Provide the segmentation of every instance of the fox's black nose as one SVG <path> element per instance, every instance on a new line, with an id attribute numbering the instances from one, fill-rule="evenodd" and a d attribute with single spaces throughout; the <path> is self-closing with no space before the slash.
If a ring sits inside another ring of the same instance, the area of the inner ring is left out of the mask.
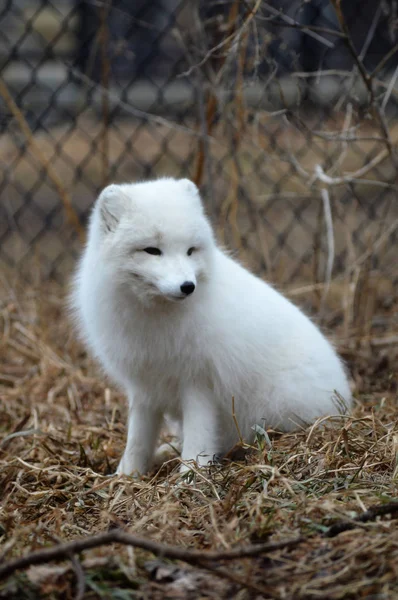
<path id="1" fill-rule="evenodd" d="M 182 293 L 189 295 L 193 293 L 195 289 L 195 285 L 193 282 L 189 281 L 185 281 L 180 287 Z"/>

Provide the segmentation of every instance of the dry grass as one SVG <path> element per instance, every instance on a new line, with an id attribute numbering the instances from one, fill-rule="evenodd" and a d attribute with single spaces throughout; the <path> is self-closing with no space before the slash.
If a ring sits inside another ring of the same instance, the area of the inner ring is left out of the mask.
<path id="1" fill-rule="evenodd" d="M 366 341 L 336 332 L 336 339 L 349 364 L 356 389 L 357 402 L 353 415 L 336 422 L 334 428 L 317 426 L 282 436 L 272 432 L 234 461 L 198 473 L 194 486 L 179 482 L 176 458 L 138 482 L 127 477 L 111 477 L 124 446 L 125 403 L 121 394 L 107 384 L 75 340 L 65 317 L 63 302 L 64 290 L 52 283 L 38 289 L 21 287 L 9 279 L 3 280 L 0 295 L 0 564 L 36 549 L 117 527 L 163 543 L 194 549 L 224 549 L 262 541 L 279 541 L 301 534 L 306 539 L 295 548 L 276 551 L 272 554 L 215 565 L 224 569 L 222 577 L 205 569 L 152 557 L 148 552 L 118 545 L 90 550 L 81 555 L 87 598 L 179 598 L 360 598 L 389 599 L 398 597 L 398 549 L 397 512 L 362 523 L 352 521 L 371 506 L 394 501 L 397 495 L 398 461 L 398 419 L 397 402 L 398 342 L 397 301 L 382 311 L 378 306 Z M 30 568 L 0 583 L 0 598 L 77 598 L 75 574 L 71 561 Z M 354 523 L 354 528 L 335 534 L 328 527 L 340 521 Z"/>

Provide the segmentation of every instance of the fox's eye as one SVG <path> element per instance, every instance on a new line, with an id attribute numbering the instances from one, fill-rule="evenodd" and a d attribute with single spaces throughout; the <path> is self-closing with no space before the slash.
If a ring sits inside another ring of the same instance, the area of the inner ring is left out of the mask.
<path id="1" fill-rule="evenodd" d="M 192 247 L 188 249 L 187 254 L 189 256 L 193 255 L 191 254 L 197 249 L 194 247 Z"/>
<path id="2" fill-rule="evenodd" d="M 161 250 L 155 247 L 146 247 L 148 248 L 144 248 L 144 252 L 145 252 L 151 255 L 156 255 L 160 256 L 162 254 Z"/>

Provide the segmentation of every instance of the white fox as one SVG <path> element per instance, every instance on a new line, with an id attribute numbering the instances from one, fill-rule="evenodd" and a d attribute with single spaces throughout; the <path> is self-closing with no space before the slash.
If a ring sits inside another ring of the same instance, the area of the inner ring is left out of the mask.
<path id="1" fill-rule="evenodd" d="M 337 413 L 336 397 L 341 396 L 349 408 L 351 401 L 350 388 L 341 362 L 331 345 L 316 326 L 300 310 L 274 289 L 246 270 L 217 246 L 197 189 L 191 180 L 165 178 L 143 183 L 112 185 L 105 188 L 96 202 L 90 221 L 87 244 L 76 273 L 71 301 L 83 339 L 107 372 L 127 393 L 129 404 L 127 445 L 117 470 L 119 474 L 145 473 L 151 466 L 159 432 L 165 416 L 181 423 L 183 462 L 194 460 L 203 465 L 229 451 L 240 438 L 232 414 L 232 399 L 241 436 L 250 443 L 254 435 L 253 426 L 257 424 L 287 431 L 323 415 Z"/>

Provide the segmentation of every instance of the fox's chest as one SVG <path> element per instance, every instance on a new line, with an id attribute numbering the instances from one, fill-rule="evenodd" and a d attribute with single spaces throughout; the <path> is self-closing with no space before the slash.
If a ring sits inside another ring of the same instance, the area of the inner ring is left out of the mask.
<path id="1" fill-rule="evenodd" d="M 175 327 L 145 327 L 141 326 L 122 328 L 121 334 L 117 339 L 110 331 L 108 350 L 109 355 L 120 356 L 126 366 L 128 365 L 130 371 L 141 374 L 145 372 L 150 376 L 158 377 L 164 374 L 175 377 L 184 377 L 189 372 L 194 372 L 196 367 L 200 368 L 203 361 L 203 348 L 194 335 Z"/>

